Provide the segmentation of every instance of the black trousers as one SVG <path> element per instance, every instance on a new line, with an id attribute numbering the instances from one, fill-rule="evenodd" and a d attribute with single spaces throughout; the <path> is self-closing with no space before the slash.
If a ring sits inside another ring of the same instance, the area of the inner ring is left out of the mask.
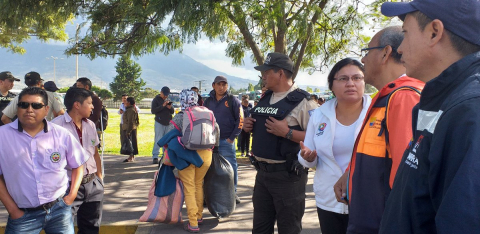
<path id="1" fill-rule="evenodd" d="M 327 211 L 317 207 L 317 212 L 320 224 L 320 229 L 321 227 L 322 234 L 344 234 L 347 232 L 348 220 L 348 214 L 341 214 L 329 211 Z"/>
<path id="2" fill-rule="evenodd" d="M 278 234 L 297 234 L 301 232 L 302 228 L 301 221 L 303 217 L 305 209 L 305 188 L 308 177 L 306 173 L 298 175 L 286 171 L 272 172 L 266 172 L 258 169 L 256 176 L 253 197 L 254 214 L 253 221 L 253 228 L 252 233 L 257 234 L 272 234 L 274 231 L 275 220 L 277 222 Z"/>
<path id="3" fill-rule="evenodd" d="M 240 134 L 241 137 L 239 137 L 240 139 L 240 145 L 241 153 L 247 152 L 245 153 L 248 155 L 250 148 L 250 132 L 245 132 L 243 129 Z"/>
<path id="4" fill-rule="evenodd" d="M 72 205 L 72 211 L 74 215 L 76 215 L 78 231 L 77 234 L 88 234 L 92 233 L 98 234 L 101 222 L 102 214 L 104 190 L 103 182 L 97 176 L 93 180 L 88 183 L 80 185 L 77 195 Z"/>

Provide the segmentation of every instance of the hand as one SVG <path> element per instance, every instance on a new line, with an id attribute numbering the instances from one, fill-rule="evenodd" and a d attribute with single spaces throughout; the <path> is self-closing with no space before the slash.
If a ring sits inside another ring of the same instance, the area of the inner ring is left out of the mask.
<path id="1" fill-rule="evenodd" d="M 243 126 L 243 130 L 246 132 L 251 132 L 253 128 L 253 126 L 256 121 L 255 119 L 251 117 L 246 117 L 248 118 L 244 118 Z"/>
<path id="2" fill-rule="evenodd" d="M 285 137 L 289 130 L 289 128 L 286 119 L 280 120 L 278 120 L 272 117 L 268 117 L 270 118 L 266 120 L 266 124 L 265 124 L 267 132 L 268 132 L 277 136 L 284 137 Z"/>
<path id="3" fill-rule="evenodd" d="M 171 109 L 172 107 L 171 103 L 170 105 L 167 105 L 166 108 Z"/>
<path id="4" fill-rule="evenodd" d="M 303 141 L 300 141 L 301 150 L 300 153 L 301 157 L 308 162 L 313 162 L 317 156 L 316 150 L 310 150 L 309 148 L 304 145 Z"/>
<path id="5" fill-rule="evenodd" d="M 68 206 L 72 205 L 72 204 L 75 199 L 75 197 L 72 197 L 71 194 L 69 194 L 64 197 L 63 198 L 63 199 L 66 205 L 67 204 Z"/>
<path id="6" fill-rule="evenodd" d="M 228 138 L 226 140 L 229 144 L 233 144 L 233 141 Z"/>
<path id="7" fill-rule="evenodd" d="M 163 104 L 164 108 L 168 103 L 169 101 L 170 100 L 166 99 Z"/>
<path id="8" fill-rule="evenodd" d="M 334 188 L 335 198 L 336 196 L 337 201 L 348 205 L 348 201 L 346 198 L 347 194 L 347 188 L 348 172 L 345 172 L 339 179 L 336 183 L 333 188 Z"/>
<path id="9" fill-rule="evenodd" d="M 17 219 L 21 218 L 24 214 L 26 212 L 22 211 L 24 210 L 18 209 L 17 210 L 11 213 L 9 213 L 11 219 Z"/>
<path id="10" fill-rule="evenodd" d="M 124 112 L 121 108 L 119 111 L 120 114 L 123 114 Z"/>

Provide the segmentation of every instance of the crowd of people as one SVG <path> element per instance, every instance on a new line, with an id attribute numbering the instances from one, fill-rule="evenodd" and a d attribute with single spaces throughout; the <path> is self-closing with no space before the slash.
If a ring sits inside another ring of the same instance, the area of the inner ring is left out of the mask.
<path id="1" fill-rule="evenodd" d="M 410 2 L 387 2 L 382 5 L 382 13 L 388 17 L 399 16 L 404 26 L 389 26 L 376 33 L 362 52 L 361 61 L 346 57 L 335 64 L 328 75 L 328 85 L 335 97 L 327 102 L 300 89 L 294 81 L 294 62 L 284 53 L 269 53 L 263 64 L 255 67 L 262 75 L 262 97 L 251 106 L 247 96 L 239 100 L 228 92 L 228 79 L 223 76 L 214 77 L 209 97 L 203 101 L 195 86 L 180 93 L 181 111 L 173 117 L 174 109 L 169 99 L 170 89 L 164 86 L 152 102 L 151 113 L 155 115 L 155 136 L 152 157 L 154 165 L 163 162 L 166 151 L 158 141 L 182 134 L 185 111 L 200 106 L 213 115 L 215 148 L 180 151 L 194 156 L 203 163 L 187 165 L 179 171 L 179 178 L 183 181 L 188 220 L 184 228 L 189 232 L 199 232 L 203 217 L 203 179 L 212 161 L 212 152 L 217 152 L 229 162 L 234 172 L 234 194 L 238 180 L 235 140 L 242 155 L 248 156 L 257 171 L 253 194 L 253 233 L 273 234 L 276 223 L 279 233 L 301 233 L 306 197 L 305 193 L 309 169 L 315 171 L 313 187 L 321 231 L 325 234 L 352 233 L 477 233 L 480 228 L 480 208 L 475 199 L 480 190 L 479 168 L 480 140 L 480 41 L 477 30 L 480 23 L 480 1 L 414 0 Z M 6 233 L 37 233 L 43 229 L 48 233 L 73 233 L 73 215 L 75 215 L 80 233 L 98 233 L 102 214 L 103 186 L 102 166 L 98 151 L 99 140 L 101 100 L 90 91 L 92 84 L 88 78 L 81 78 L 67 92 L 63 101 L 53 93 L 58 87 L 45 83 L 38 72 L 29 72 L 24 76 L 27 87 L 17 96 L 8 91 L 18 79 L 9 72 L 0 72 L 0 107 L 2 111 L 0 126 L 0 199 L 9 213 Z M 132 148 L 124 162 L 133 162 L 138 151 L 136 131 L 139 111 L 134 99 L 125 94 L 118 112 L 121 116 L 120 142 L 129 141 Z M 373 85 L 379 91 L 371 96 L 365 93 L 365 84 Z M 235 195 L 236 204 L 242 201 Z"/>

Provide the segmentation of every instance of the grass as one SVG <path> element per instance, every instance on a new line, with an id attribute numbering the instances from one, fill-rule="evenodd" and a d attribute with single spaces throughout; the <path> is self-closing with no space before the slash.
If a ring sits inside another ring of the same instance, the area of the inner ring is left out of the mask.
<path id="1" fill-rule="evenodd" d="M 152 115 L 149 109 L 142 109 L 139 115 L 139 120 L 140 124 L 137 130 L 137 139 L 139 154 L 136 156 L 151 156 L 154 142 L 154 138 L 155 134 L 154 127 L 155 122 L 153 113 Z M 109 115 L 108 126 L 104 133 L 105 149 L 104 153 L 111 155 L 120 155 L 120 149 L 121 145 L 120 138 L 120 116 L 117 112 L 117 109 L 108 109 Z M 241 153 L 237 150 L 236 154 L 238 158 Z"/>

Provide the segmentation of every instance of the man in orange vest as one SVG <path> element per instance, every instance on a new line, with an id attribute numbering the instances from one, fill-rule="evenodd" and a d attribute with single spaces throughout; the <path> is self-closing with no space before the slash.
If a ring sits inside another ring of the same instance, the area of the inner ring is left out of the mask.
<path id="1" fill-rule="evenodd" d="M 405 68 L 401 61 L 401 56 L 397 50 L 403 39 L 402 27 L 397 26 L 384 28 L 374 36 L 366 48 L 361 50 L 364 54 L 361 61 L 365 64 L 365 82 L 380 90 L 373 99 L 355 144 L 351 161 L 346 173 L 342 176 L 334 187 L 337 200 L 349 204 L 349 221 L 347 233 L 378 233 L 378 231 L 386 200 L 393 184 L 394 177 L 404 151 L 412 137 L 411 122 L 411 115 L 412 109 L 419 101 L 420 97 L 419 92 L 425 86 L 423 82 L 405 75 Z"/>

